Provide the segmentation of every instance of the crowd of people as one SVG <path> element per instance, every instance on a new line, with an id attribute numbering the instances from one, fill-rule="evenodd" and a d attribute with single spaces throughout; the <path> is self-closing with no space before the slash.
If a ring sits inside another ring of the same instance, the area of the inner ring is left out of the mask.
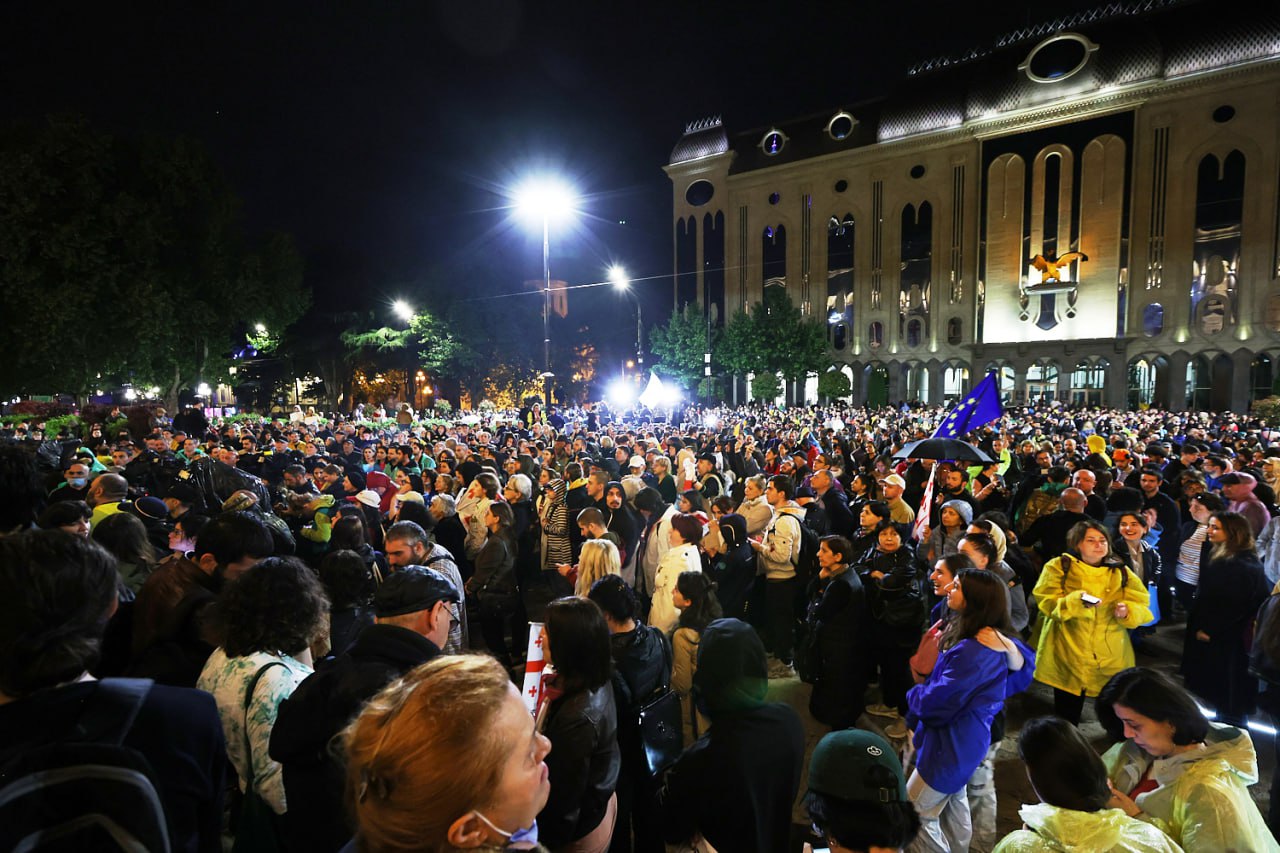
<path id="1" fill-rule="evenodd" d="M 0 827 L 5 842 L 60 836 L 86 849 L 162 849 L 313 850 L 792 851 L 803 842 L 833 851 L 1276 850 L 1280 790 L 1264 818 L 1248 791 L 1259 779 L 1250 721 L 1280 713 L 1280 620 L 1269 617 L 1280 574 L 1280 435 L 1239 414 L 1012 408 L 966 436 L 983 455 L 971 461 L 924 458 L 903 448 L 932 434 L 945 410 L 739 407 L 615 415 L 602 406 L 544 412 L 538 403 L 480 418 L 424 423 L 403 405 L 394 417 L 254 418 L 212 423 L 193 409 L 135 436 L 119 421 L 89 426 L 83 439 L 47 435 L 38 421 L 9 425 L 0 437 Z M 1022 724 L 1016 747 L 1038 801 L 1021 807 L 1022 829 L 1000 837 L 993 765 L 1007 728 L 1005 705 L 1036 682 L 1053 694 L 1052 714 Z M 1185 631 L 1177 678 L 1135 664 L 1158 624 Z M 807 755 L 803 719 L 772 690 L 805 700 L 810 718 L 831 731 Z M 1078 728 L 1087 718 L 1099 721 L 1112 744 L 1102 754 Z M 530 696 L 521 692 L 533 648 L 547 665 Z M 792 822 L 799 795 L 812 827 Z"/>

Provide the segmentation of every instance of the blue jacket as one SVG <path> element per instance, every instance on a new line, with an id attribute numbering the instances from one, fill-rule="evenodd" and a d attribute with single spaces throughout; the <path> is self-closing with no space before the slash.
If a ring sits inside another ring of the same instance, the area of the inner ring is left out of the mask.
<path id="1" fill-rule="evenodd" d="M 992 720 L 1002 708 L 1006 698 L 1025 689 L 1031 683 L 1035 661 L 1034 653 L 1017 639 L 1012 638 L 1026 661 L 1018 672 L 1009 672 L 1006 654 L 989 649 L 974 639 L 963 640 L 940 654 L 929 680 L 909 690 L 907 722 L 914 727 L 914 740 L 917 750 L 917 768 L 926 783 L 936 791 L 947 794 L 961 790 L 982 761 L 991 743 L 990 735 Z"/>

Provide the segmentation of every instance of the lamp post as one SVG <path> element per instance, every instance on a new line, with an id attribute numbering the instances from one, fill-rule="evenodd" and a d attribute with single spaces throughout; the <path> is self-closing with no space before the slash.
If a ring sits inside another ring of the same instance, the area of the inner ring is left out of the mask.
<path id="1" fill-rule="evenodd" d="M 551 342 L 549 317 L 551 312 L 551 282 L 549 264 L 549 232 L 552 220 L 565 220 L 574 213 L 576 202 L 573 192 L 564 184 L 552 179 L 537 179 L 523 184 L 515 193 L 516 209 L 530 221 L 540 222 L 542 230 L 544 363 L 543 373 L 545 405 L 550 406 L 552 394 Z"/>
<path id="2" fill-rule="evenodd" d="M 639 369 L 643 371 L 642 326 L 642 310 L 640 301 L 637 294 L 630 287 L 630 282 L 626 275 L 625 271 L 620 265 L 612 265 L 608 272 L 609 280 L 614 284 L 615 290 L 629 295 L 635 301 L 636 315 L 636 339 L 635 344 L 636 364 Z"/>

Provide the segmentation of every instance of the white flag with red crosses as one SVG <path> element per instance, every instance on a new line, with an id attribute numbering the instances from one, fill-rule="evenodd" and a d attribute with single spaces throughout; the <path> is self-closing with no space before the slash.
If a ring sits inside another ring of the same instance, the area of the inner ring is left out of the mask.
<path id="1" fill-rule="evenodd" d="M 546 665 L 543 648 L 543 624 L 530 622 L 529 627 L 528 642 L 523 689 L 523 699 L 531 714 L 535 713 L 541 696 L 543 671 Z"/>

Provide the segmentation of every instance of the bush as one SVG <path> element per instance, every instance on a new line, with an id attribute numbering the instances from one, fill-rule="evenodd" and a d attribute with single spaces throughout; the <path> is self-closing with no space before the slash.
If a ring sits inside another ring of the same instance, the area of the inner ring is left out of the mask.
<path id="1" fill-rule="evenodd" d="M 67 404 L 56 402 L 43 402 L 27 400 L 14 404 L 11 408 L 12 413 L 28 415 L 37 420 L 41 420 L 49 418 L 68 415 L 73 412 L 73 407 Z"/>
<path id="2" fill-rule="evenodd" d="M 439 412 L 449 414 L 452 410 L 452 405 L 447 399 L 437 399 L 434 403 L 434 409 Z"/>

